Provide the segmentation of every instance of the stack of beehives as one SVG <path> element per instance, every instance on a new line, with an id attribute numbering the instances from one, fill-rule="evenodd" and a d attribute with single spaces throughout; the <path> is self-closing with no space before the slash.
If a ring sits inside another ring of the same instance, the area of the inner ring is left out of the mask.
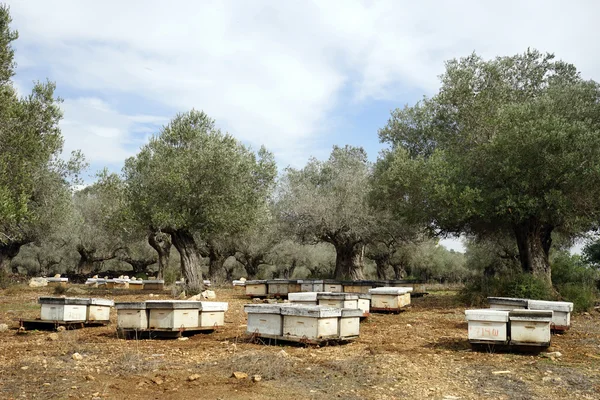
<path id="1" fill-rule="evenodd" d="M 41 305 L 41 321 L 68 322 L 79 322 L 96 323 L 94 322 L 108 323 L 110 316 L 110 308 L 115 304 L 112 300 L 97 298 L 52 297 L 41 297 L 37 300 Z"/>

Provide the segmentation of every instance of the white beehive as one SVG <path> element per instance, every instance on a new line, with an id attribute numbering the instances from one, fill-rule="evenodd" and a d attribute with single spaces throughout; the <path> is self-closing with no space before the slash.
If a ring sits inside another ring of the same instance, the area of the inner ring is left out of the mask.
<path id="1" fill-rule="evenodd" d="M 267 280 L 253 280 L 251 281 L 245 281 L 245 289 L 246 295 L 251 296 L 266 296 L 268 292 L 267 291 Z"/>
<path id="2" fill-rule="evenodd" d="M 277 279 L 275 280 L 271 280 L 267 281 L 268 290 L 268 294 L 272 296 L 284 296 L 288 294 L 289 285 L 287 280 L 282 280 Z"/>
<path id="3" fill-rule="evenodd" d="M 296 304 L 309 305 L 317 305 L 317 298 L 318 292 L 301 292 L 299 293 L 288 293 L 288 300 L 292 303 Z"/>
<path id="4" fill-rule="evenodd" d="M 354 309 L 358 309 L 358 294 L 352 293 L 318 293 L 317 298 L 319 306 L 327 306 L 332 307 Z"/>
<path id="5" fill-rule="evenodd" d="M 142 280 L 130 280 L 128 284 L 129 284 L 129 289 L 132 290 L 143 290 L 144 286 L 144 284 Z"/>
<path id="6" fill-rule="evenodd" d="M 513 310 L 509 312 L 510 330 L 510 343 L 514 345 L 539 346 L 546 347 L 550 345 L 551 335 L 551 326 L 553 311 L 549 310 Z"/>
<path id="7" fill-rule="evenodd" d="M 468 338 L 471 343 L 492 344 L 506 344 L 508 341 L 508 328 L 509 312 L 504 310 L 484 309 L 477 309 L 475 310 L 466 310 L 465 313 L 468 324 Z"/>
<path id="8" fill-rule="evenodd" d="M 324 281 L 322 280 L 314 280 L 313 283 L 313 287 L 312 291 L 317 292 L 325 292 L 324 285 Z"/>
<path id="9" fill-rule="evenodd" d="M 370 310 L 398 310 L 405 306 L 410 304 L 410 292 L 412 292 L 412 288 L 406 287 L 377 287 L 369 290 L 369 294 L 371 294 Z"/>
<path id="10" fill-rule="evenodd" d="M 54 297 L 40 297 L 38 301 L 41 305 L 41 320 L 48 321 L 62 321 L 66 322 L 79 321 L 86 321 L 87 315 L 87 306 L 90 299 L 84 298 Z"/>
<path id="11" fill-rule="evenodd" d="M 98 321 L 110 321 L 110 309 L 114 304 L 113 300 L 98 298 L 90 298 L 87 307 L 87 321 L 91 322 Z"/>
<path id="12" fill-rule="evenodd" d="M 573 309 L 573 303 L 569 302 L 548 301 L 534 300 L 528 300 L 528 309 L 535 310 L 549 310 L 553 311 L 553 314 L 551 327 L 556 330 L 565 331 L 569 329 L 570 325 L 570 316 Z"/>
<path id="13" fill-rule="evenodd" d="M 199 311 L 202 303 L 198 301 L 176 300 L 154 300 L 146 302 L 146 307 L 149 311 L 149 329 L 164 329 L 177 330 L 183 328 L 197 328 L 199 325 Z"/>
<path id="14" fill-rule="evenodd" d="M 323 290 L 321 290 L 325 292 L 338 293 L 343 292 L 343 285 L 339 282 L 324 282 L 323 285 Z M 316 291 L 318 290 L 313 290 Z"/>
<path id="15" fill-rule="evenodd" d="M 363 316 L 368 316 L 370 312 L 371 296 L 371 294 L 365 293 L 360 293 L 362 294 L 358 294 L 358 309 L 359 309 L 363 312 Z"/>
<path id="16" fill-rule="evenodd" d="M 301 292 L 301 285 L 300 281 L 296 280 L 289 280 L 287 284 L 288 286 L 287 291 L 288 295 L 290 293 L 294 293 Z"/>
<path id="17" fill-rule="evenodd" d="M 200 306 L 199 325 L 201 327 L 216 327 L 224 325 L 224 318 L 225 312 L 228 308 L 228 303 L 224 302 L 214 302 L 202 301 Z"/>
<path id="18" fill-rule="evenodd" d="M 117 311 L 117 327 L 123 329 L 132 329 L 143 330 L 148 329 L 148 313 L 145 302 L 123 302 L 121 303 L 116 303 L 115 307 Z"/>
<path id="19" fill-rule="evenodd" d="M 338 337 L 338 322 L 341 315 L 341 309 L 332 307 L 314 306 L 298 306 L 296 307 L 281 307 L 281 313 L 283 316 L 283 336 L 290 336 L 296 338 L 317 339 L 334 338 Z"/>
<path id="20" fill-rule="evenodd" d="M 66 287 L 68 283 L 68 278 L 53 277 L 51 278 L 46 278 L 47 282 L 48 282 L 48 286 L 53 287 L 57 287 L 59 286 Z"/>
<path id="21" fill-rule="evenodd" d="M 160 279 L 151 279 L 147 280 L 143 280 L 143 290 L 164 290 L 164 280 Z"/>
<path id="22" fill-rule="evenodd" d="M 245 305 L 244 310 L 248 316 L 247 333 L 251 334 L 255 333 L 267 335 L 283 336 L 283 318 L 281 314 L 281 306 L 273 304 L 252 304 L 250 305 Z"/>
<path id="23" fill-rule="evenodd" d="M 488 301 L 491 309 L 505 310 L 509 311 L 517 309 L 527 309 L 528 305 L 528 300 L 519 298 L 495 297 L 488 297 Z"/>
<path id="24" fill-rule="evenodd" d="M 341 316 L 338 323 L 339 327 L 339 337 L 343 339 L 345 338 L 358 337 L 360 329 L 360 319 L 363 315 L 362 310 L 358 309 L 341 309 Z"/>

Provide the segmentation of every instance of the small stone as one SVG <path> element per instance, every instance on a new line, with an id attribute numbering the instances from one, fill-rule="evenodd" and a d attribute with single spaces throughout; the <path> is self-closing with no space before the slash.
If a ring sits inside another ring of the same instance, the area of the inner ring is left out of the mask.
<path id="1" fill-rule="evenodd" d="M 20 368 L 22 369 L 20 370 L 25 370 L 29 369 L 29 366 L 24 366 Z"/>
<path id="2" fill-rule="evenodd" d="M 188 381 L 194 381 L 201 378 L 201 375 L 199 374 L 193 374 L 188 377 Z"/>
<path id="3" fill-rule="evenodd" d="M 502 371 L 493 371 L 492 374 L 495 375 L 499 375 L 508 374 L 512 372 L 508 370 L 504 370 Z"/>
<path id="4" fill-rule="evenodd" d="M 275 299 L 268 299 L 265 301 L 269 304 L 276 304 L 277 302 L 277 300 Z"/>
<path id="5" fill-rule="evenodd" d="M 558 358 L 562 357 L 562 353 L 558 351 L 553 351 L 555 352 L 548 352 L 540 354 L 544 357 L 549 358 Z"/>
<path id="6" fill-rule="evenodd" d="M 158 377 L 154 377 L 153 379 L 152 377 L 152 383 L 153 381 L 156 385 L 160 385 L 164 382 L 162 378 Z"/>
<path id="7" fill-rule="evenodd" d="M 3 323 L 4 324 L 0 324 L 0 332 L 5 332 L 9 330 L 9 326 L 8 325 Z"/>
<path id="8" fill-rule="evenodd" d="M 411 328 L 413 326 L 410 324 L 406 324 L 407 327 Z"/>
<path id="9" fill-rule="evenodd" d="M 237 379 L 246 379 L 248 378 L 248 374 L 244 373 L 245 372 L 235 371 L 237 372 L 233 372 L 232 377 L 236 378 Z"/>
<path id="10" fill-rule="evenodd" d="M 91 395 L 96 397 L 99 396 L 100 396 L 100 392 L 96 392 Z"/>
<path id="11" fill-rule="evenodd" d="M 262 303 L 262 300 L 259 298 L 254 298 L 252 299 L 253 303 Z"/>
<path id="12" fill-rule="evenodd" d="M 91 375 L 86 375 L 85 378 L 88 381 L 95 381 L 95 378 Z"/>
<path id="13" fill-rule="evenodd" d="M 78 387 L 76 386 L 71 386 L 71 389 L 78 389 Z"/>
<path id="14" fill-rule="evenodd" d="M 47 336 L 47 340 L 52 341 L 57 341 L 59 339 L 59 335 L 56 333 L 51 333 Z"/>
<path id="15" fill-rule="evenodd" d="M 56 332 L 62 332 L 66 330 L 67 329 L 63 326 L 59 326 L 56 330 L 58 331 Z"/>
<path id="16" fill-rule="evenodd" d="M 289 354 L 284 350 L 280 350 L 280 352 L 278 352 L 278 356 L 281 357 L 285 358 L 289 357 Z"/>
<path id="17" fill-rule="evenodd" d="M 461 398 L 456 396 L 450 395 L 445 395 L 443 398 L 443 400 L 457 400 Z"/>
<path id="18" fill-rule="evenodd" d="M 180 341 L 184 341 L 189 340 L 189 337 L 179 337 L 178 340 Z"/>
<path id="19" fill-rule="evenodd" d="M 78 353 L 74 353 L 72 356 L 72 359 L 76 361 L 80 361 L 83 360 L 83 356 Z"/>
<path id="20" fill-rule="evenodd" d="M 47 382 L 43 383 L 43 386 L 50 386 L 51 384 Z"/>
<path id="21" fill-rule="evenodd" d="M 252 381 L 255 382 L 260 382 L 262 379 L 261 375 L 253 375 L 252 377 Z"/>

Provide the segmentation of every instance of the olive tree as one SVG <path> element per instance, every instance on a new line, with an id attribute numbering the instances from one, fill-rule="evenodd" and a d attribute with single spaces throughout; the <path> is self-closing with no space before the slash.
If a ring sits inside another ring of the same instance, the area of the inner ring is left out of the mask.
<path id="1" fill-rule="evenodd" d="M 287 168 L 280 185 L 277 200 L 280 220 L 304 242 L 326 242 L 332 244 L 336 251 L 336 265 L 334 274 L 336 279 L 364 279 L 363 268 L 364 246 L 368 239 L 374 220 L 368 198 L 370 187 L 371 166 L 363 149 L 349 146 L 343 147 L 335 146 L 328 160 L 322 161 L 312 158 L 303 169 Z"/>
<path id="2" fill-rule="evenodd" d="M 151 230 L 169 234 L 173 244 L 180 254 L 182 274 L 188 291 L 196 292 L 202 289 L 202 276 L 199 249 L 193 234 L 204 236 L 222 232 L 235 233 L 252 225 L 257 215 L 263 208 L 277 172 L 273 156 L 263 148 L 256 154 L 230 135 L 223 133 L 215 127 L 215 122 L 203 112 L 193 110 L 178 115 L 145 145 L 136 156 L 126 160 L 124 171 L 128 195 L 137 218 Z"/>
<path id="3" fill-rule="evenodd" d="M 381 140 L 391 145 L 378 161 L 376 174 L 379 188 L 386 199 L 398 207 L 398 212 L 426 222 L 442 232 L 463 232 L 469 235 L 510 234 L 516 244 L 522 269 L 548 282 L 552 279 L 548 255 L 552 244 L 552 233 L 559 231 L 564 235 L 574 235 L 594 227 L 600 216 L 600 114 L 600 86 L 596 82 L 583 79 L 573 65 L 555 60 L 553 55 L 529 50 L 523 54 L 486 60 L 474 54 L 463 59 L 447 61 L 439 93 L 412 106 L 394 111 L 388 123 L 379 133 Z"/>

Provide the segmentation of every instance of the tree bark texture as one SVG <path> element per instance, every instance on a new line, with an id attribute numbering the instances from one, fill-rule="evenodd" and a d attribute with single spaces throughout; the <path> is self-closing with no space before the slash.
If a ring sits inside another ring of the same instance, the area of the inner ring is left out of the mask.
<path id="1" fill-rule="evenodd" d="M 363 267 L 364 247 L 361 243 L 343 242 L 341 243 L 334 243 L 336 251 L 336 256 L 335 279 L 344 280 L 364 280 Z"/>
<path id="2" fill-rule="evenodd" d="M 531 219 L 512 227 L 513 229 L 519 252 L 519 259 L 524 272 L 530 273 L 551 285 L 551 268 L 548 255 L 552 241 L 551 238 L 552 227 L 540 223 Z"/>
<path id="3" fill-rule="evenodd" d="M 171 245 L 172 247 L 172 240 L 170 235 L 166 233 L 153 231 L 149 234 L 148 238 L 148 242 L 150 246 L 154 248 L 158 255 L 158 266 L 157 279 L 163 279 L 165 270 L 169 264 Z"/>
<path id="4" fill-rule="evenodd" d="M 9 243 L 0 245 L 0 269 L 1 269 L 8 273 L 15 272 L 11 270 L 11 266 L 10 266 L 12 259 L 16 257 L 19 252 L 21 247 L 27 243 L 15 242 L 11 242 Z"/>
<path id="5" fill-rule="evenodd" d="M 192 234 L 186 230 L 181 229 L 179 230 L 174 230 L 170 232 L 173 244 L 180 254 L 181 266 L 181 271 L 183 276 L 185 289 L 188 294 L 199 294 L 203 289 L 203 285 L 202 272 L 200 266 L 200 257 L 198 247 Z"/>

